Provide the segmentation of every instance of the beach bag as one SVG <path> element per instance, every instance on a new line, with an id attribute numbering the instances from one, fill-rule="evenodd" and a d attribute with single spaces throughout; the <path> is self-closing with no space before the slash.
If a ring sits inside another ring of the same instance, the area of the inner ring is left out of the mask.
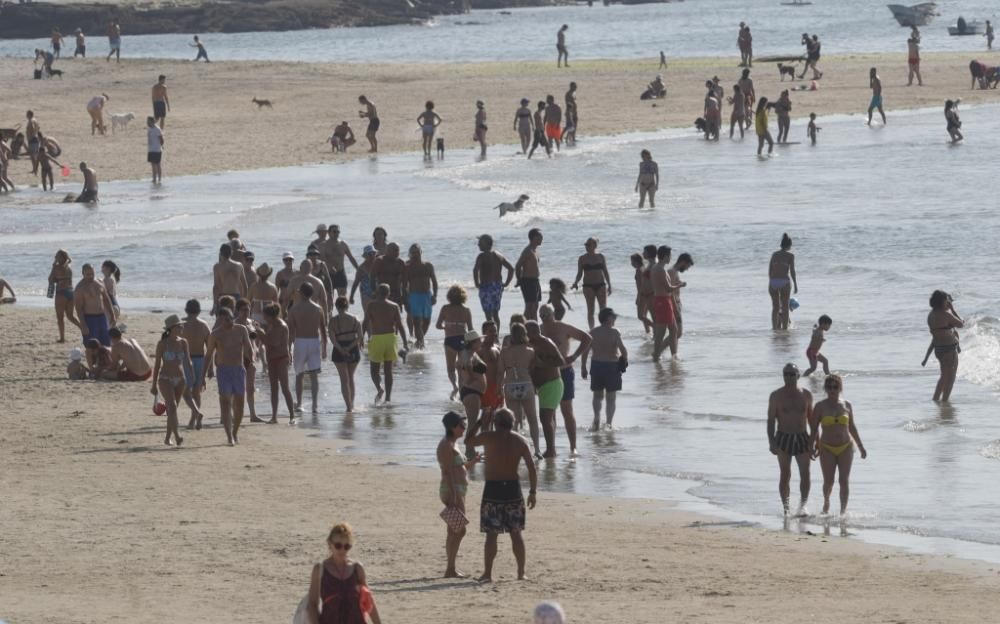
<path id="1" fill-rule="evenodd" d="M 456 533 L 460 532 L 469 524 L 469 520 L 463 512 L 456 507 L 450 506 L 446 506 L 439 515 L 444 521 L 451 532 Z"/>
<path id="2" fill-rule="evenodd" d="M 308 599 L 308 592 L 300 601 L 293 617 L 292 624 L 309 624 L 307 615 Z"/>

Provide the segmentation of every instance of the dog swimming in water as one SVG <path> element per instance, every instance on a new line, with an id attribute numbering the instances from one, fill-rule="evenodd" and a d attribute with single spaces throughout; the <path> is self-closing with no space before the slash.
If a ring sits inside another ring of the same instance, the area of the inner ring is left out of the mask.
<path id="1" fill-rule="evenodd" d="M 516 212 L 521 210 L 525 202 L 529 200 L 529 196 L 525 194 L 521 194 L 515 202 L 505 202 L 498 205 L 494 208 L 499 210 L 499 217 L 502 218 L 509 212 Z"/>

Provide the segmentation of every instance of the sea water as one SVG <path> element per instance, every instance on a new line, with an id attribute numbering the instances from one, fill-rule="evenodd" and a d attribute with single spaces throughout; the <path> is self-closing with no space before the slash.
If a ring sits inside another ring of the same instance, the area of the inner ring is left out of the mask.
<path id="1" fill-rule="evenodd" d="M 631 59 L 656 57 L 661 49 L 670 58 L 700 56 L 738 56 L 736 40 L 739 21 L 750 23 L 756 56 L 805 54 L 799 40 L 802 32 L 819 35 L 824 54 L 895 52 L 904 58 L 909 29 L 900 27 L 884 3 L 867 0 L 814 0 L 811 6 L 784 6 L 777 0 L 692 0 L 662 4 L 595 6 L 568 6 L 473 12 L 469 14 L 438 17 L 426 24 L 237 34 L 200 33 L 212 60 L 254 60 L 425 63 L 429 62 L 554 60 L 556 32 L 563 23 L 571 25 L 566 37 L 571 59 Z M 969 21 L 997 18 L 996 5 L 985 0 L 957 0 L 939 4 L 940 16 L 921 30 L 924 51 L 970 51 L 970 56 L 988 57 L 982 36 L 949 37 L 946 27 L 962 15 Z M 127 23 L 123 27 L 122 55 L 127 58 L 194 58 L 191 34 L 129 35 Z M 50 47 L 44 32 L 40 38 L 0 41 L 0 55 L 25 57 L 35 49 Z M 96 58 L 108 53 L 104 32 L 87 33 L 89 53 Z M 68 40 L 64 50 L 72 50 L 72 24 L 61 25 Z M 62 68 L 72 67 L 66 60 Z"/>
<path id="2" fill-rule="evenodd" d="M 781 368 L 787 361 L 806 367 L 805 351 L 813 324 L 821 313 L 834 318 L 823 352 L 844 381 L 869 458 L 855 457 L 848 529 L 873 540 L 1000 561 L 1000 538 L 995 529 L 1000 450 L 997 393 L 1000 389 L 1000 305 L 995 284 L 996 236 L 1000 222 L 988 183 L 1000 122 L 996 105 L 961 110 L 967 142 L 950 145 L 941 111 L 890 112 L 888 126 L 866 127 L 862 116 L 820 118 L 819 146 L 809 146 L 802 123 L 793 125 L 791 139 L 802 143 L 776 148 L 774 158 L 757 159 L 756 140 L 707 142 L 690 130 L 586 139 L 548 159 L 538 154 L 529 162 L 511 146 L 495 146 L 481 163 L 470 150 L 450 150 L 445 160 L 425 162 L 413 153 L 302 167 L 171 178 L 158 188 L 140 181 L 104 183 L 98 207 L 37 203 L 42 191 L 30 189 L 0 199 L 0 268 L 27 304 L 52 305 L 43 296 L 52 255 L 60 247 L 70 250 L 77 277 L 82 263 L 112 258 L 123 268 L 119 295 L 125 315 L 141 308 L 176 314 L 187 297 L 208 298 L 217 250 L 227 230 L 235 227 L 260 261 L 276 266 L 287 249 L 301 259 L 316 223 L 337 223 L 357 256 L 377 224 L 405 249 L 418 241 L 437 272 L 442 291 L 455 282 L 467 286 L 476 326 L 484 319 L 471 284 L 477 234 L 492 232 L 498 249 L 513 261 L 526 243 L 529 227 L 542 228 L 541 276 L 572 282 L 585 239 L 596 235 L 611 271 L 614 306 L 632 363 L 625 376 L 613 432 L 586 433 L 592 415 L 587 382 L 576 378 L 580 460 L 571 463 L 561 419 L 557 435 L 560 458 L 540 465 L 542 500 L 546 491 L 660 498 L 770 526 L 780 526 L 776 460 L 768 451 L 765 425 L 768 394 L 782 384 Z M 320 414 L 306 419 L 316 435 L 349 439 L 353 451 L 396 455 L 413 464 L 432 465 L 443 412 L 461 407 L 450 401 L 440 332 L 432 329 L 427 348 L 399 366 L 392 407 L 375 407 L 365 362 L 357 371 L 358 413 L 344 414 L 336 373 L 328 364 L 321 375 Z M 695 258 L 683 292 L 685 329 L 678 362 L 651 362 L 651 345 L 634 316 L 635 287 L 628 257 L 646 244 L 666 244 Z M 927 344 L 928 296 L 939 287 L 953 294 L 957 311 L 966 319 L 958 380 L 950 407 L 930 401 L 938 373 L 935 359 L 920 367 Z M 801 305 L 788 332 L 771 331 L 766 266 L 784 231 L 794 239 Z M 640 149 L 651 149 L 663 176 L 656 209 L 638 210 L 634 189 Z M 523 210 L 500 219 L 493 207 L 524 192 L 532 197 Z M 586 328 L 583 297 L 573 292 L 567 321 Z M 506 292 L 501 318 L 523 309 L 517 292 Z M 821 473 L 814 461 L 811 511 L 821 505 Z M 801 382 L 822 398 L 822 375 Z M 258 383 L 258 408 L 267 411 L 266 383 Z M 799 110 L 808 110 L 808 93 L 793 96 Z M 267 434 L 267 426 L 254 426 L 249 439 Z"/>

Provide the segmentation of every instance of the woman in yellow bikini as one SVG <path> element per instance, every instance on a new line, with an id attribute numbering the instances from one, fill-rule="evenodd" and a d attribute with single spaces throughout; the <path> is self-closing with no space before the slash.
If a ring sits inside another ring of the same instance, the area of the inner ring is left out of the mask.
<path id="1" fill-rule="evenodd" d="M 867 453 L 857 431 L 852 406 L 849 402 L 840 398 L 843 387 L 843 381 L 839 375 L 828 375 L 823 386 L 828 397 L 815 404 L 813 415 L 819 425 L 813 427 L 813 436 L 818 438 L 818 444 L 814 447 L 819 458 L 824 478 L 823 490 L 824 498 L 823 514 L 828 514 L 835 475 L 839 472 L 841 515 L 845 514 L 849 496 L 849 478 L 856 444 L 863 460 L 867 457 Z"/>

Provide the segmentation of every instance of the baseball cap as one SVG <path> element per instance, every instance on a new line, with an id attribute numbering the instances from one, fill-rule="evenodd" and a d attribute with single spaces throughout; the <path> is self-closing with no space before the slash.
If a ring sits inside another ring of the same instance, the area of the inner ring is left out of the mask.
<path id="1" fill-rule="evenodd" d="M 368 245 L 364 247 L 363 251 L 363 255 L 375 254 L 377 252 L 376 251 L 373 246 L 369 245 Z"/>

